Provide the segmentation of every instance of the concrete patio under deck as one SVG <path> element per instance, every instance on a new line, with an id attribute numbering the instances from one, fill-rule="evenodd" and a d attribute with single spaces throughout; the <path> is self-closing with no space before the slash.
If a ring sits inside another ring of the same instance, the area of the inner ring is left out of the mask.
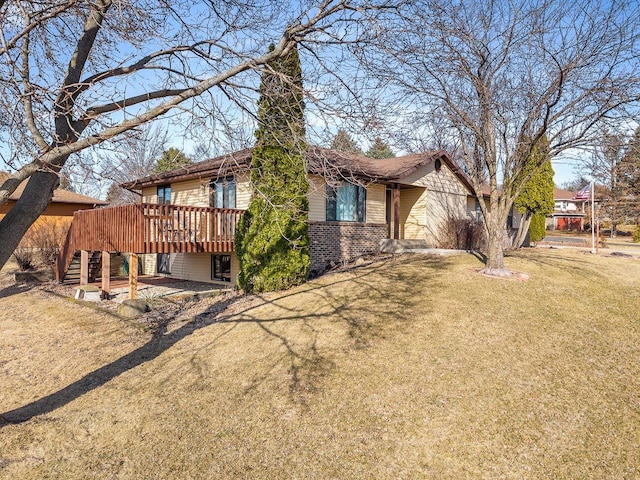
<path id="1" fill-rule="evenodd" d="M 138 277 L 137 294 L 137 298 L 144 299 L 151 299 L 159 297 L 169 297 L 174 296 L 178 298 L 186 298 L 190 297 L 201 298 L 217 295 L 228 291 L 232 291 L 233 287 L 229 284 L 218 284 L 184 280 L 158 276 L 144 276 L 142 275 Z M 129 297 L 129 281 L 128 277 L 113 277 L 110 281 L 110 290 L 111 300 L 120 303 Z M 99 280 L 90 284 L 100 289 L 101 283 Z"/>

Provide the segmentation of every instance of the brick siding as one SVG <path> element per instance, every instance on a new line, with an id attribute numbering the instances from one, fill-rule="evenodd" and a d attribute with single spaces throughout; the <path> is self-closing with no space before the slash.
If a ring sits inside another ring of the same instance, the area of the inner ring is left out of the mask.
<path id="1" fill-rule="evenodd" d="M 350 261 L 364 255 L 379 253 L 380 241 L 387 238 L 387 224 L 371 224 L 348 222 L 309 222 L 309 229 L 311 260 L 311 271 L 317 273 L 324 271 L 332 262 Z"/>

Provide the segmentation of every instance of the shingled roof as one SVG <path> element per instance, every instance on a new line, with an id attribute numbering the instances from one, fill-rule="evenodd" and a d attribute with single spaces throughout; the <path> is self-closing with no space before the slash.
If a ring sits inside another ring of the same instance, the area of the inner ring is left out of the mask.
<path id="1" fill-rule="evenodd" d="M 87 196 L 82 195 L 66 190 L 60 189 L 56 189 L 52 199 L 52 203 L 82 204 L 87 205 L 106 205 L 109 203 L 102 200 Z M 17 201 L 21 196 L 27 183 L 27 180 L 23 181 L 9 197 L 9 201 Z M 0 171 L 0 186 L 11 175 L 6 172 Z"/>
<path id="2" fill-rule="evenodd" d="M 449 167 L 463 182 L 467 187 L 471 188 L 466 176 L 445 151 L 441 150 L 384 159 L 374 159 L 360 155 L 350 154 L 320 147 L 309 147 L 307 156 L 310 173 L 332 177 L 355 178 L 369 182 L 374 181 L 384 183 L 389 183 L 402 180 L 420 168 L 430 164 L 439 159 Z M 245 149 L 231 154 L 224 155 L 176 169 L 171 171 L 146 177 L 122 184 L 121 187 L 133 190 L 174 182 L 203 178 L 221 178 L 237 172 L 249 171 L 252 149 Z"/>
<path id="3" fill-rule="evenodd" d="M 574 200 L 575 192 L 557 188 L 554 188 L 554 199 L 557 200 Z"/>

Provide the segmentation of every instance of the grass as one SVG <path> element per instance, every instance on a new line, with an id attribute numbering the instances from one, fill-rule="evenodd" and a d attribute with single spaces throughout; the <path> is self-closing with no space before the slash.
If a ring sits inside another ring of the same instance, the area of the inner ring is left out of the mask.
<path id="1" fill-rule="evenodd" d="M 482 277 L 475 272 L 482 266 L 474 256 L 439 258 L 403 256 L 344 273 L 327 275 L 291 291 L 259 297 L 230 297 L 191 304 L 154 333 L 34 289 L 0 288 L 0 379 L 0 413 L 13 422 L 0 426 L 0 478 L 283 478 L 326 479 L 595 478 L 640 478 L 640 260 L 609 258 L 565 250 L 531 250 L 507 258 L 508 267 L 530 274 L 527 282 Z"/>

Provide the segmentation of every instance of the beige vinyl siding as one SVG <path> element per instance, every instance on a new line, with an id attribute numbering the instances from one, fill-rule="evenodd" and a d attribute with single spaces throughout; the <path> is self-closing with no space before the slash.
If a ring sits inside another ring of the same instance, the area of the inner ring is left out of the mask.
<path id="1" fill-rule="evenodd" d="M 430 164 L 419 169 L 399 182 L 405 185 L 410 185 L 424 187 L 432 191 L 445 192 L 460 195 L 468 195 L 469 191 L 461 181 L 449 167 L 443 163 L 439 172 L 435 170 L 434 165 Z"/>
<path id="2" fill-rule="evenodd" d="M 309 175 L 309 191 L 308 195 L 309 203 L 309 221 L 326 221 L 326 184 L 323 178 L 317 175 Z"/>
<path id="3" fill-rule="evenodd" d="M 326 221 L 326 184 L 323 178 L 317 175 L 309 175 L 309 191 L 308 195 L 309 203 L 309 221 Z M 379 184 L 371 184 L 366 187 L 366 222 L 383 224 L 386 223 L 385 190 L 385 185 Z"/>
<path id="4" fill-rule="evenodd" d="M 385 185 L 379 184 L 371 184 L 367 186 L 366 199 L 366 223 L 382 224 L 386 223 L 386 189 Z"/>
<path id="5" fill-rule="evenodd" d="M 249 204 L 251 199 L 251 188 L 250 179 L 248 174 L 240 174 L 236 176 L 236 208 L 244 210 L 248 209 Z"/>
<path id="6" fill-rule="evenodd" d="M 475 219 L 476 217 L 476 197 L 472 196 L 468 196 L 467 199 L 467 214 L 470 218 Z"/>
<path id="7" fill-rule="evenodd" d="M 202 179 L 196 179 L 188 181 L 175 183 L 171 184 L 171 194 L 172 204 L 177 205 L 204 207 L 209 207 L 209 184 L 208 180 Z"/>
<path id="8" fill-rule="evenodd" d="M 187 254 L 180 253 L 176 254 L 172 254 L 171 263 L 171 273 L 170 277 L 186 280 L 213 283 L 221 283 L 211 279 L 211 254 L 207 253 L 201 254 L 191 253 Z M 231 253 L 231 272 L 232 280 L 231 285 L 235 285 L 239 267 L 235 254 Z"/>
<path id="9" fill-rule="evenodd" d="M 426 221 L 427 217 L 426 208 L 426 189 L 417 187 L 415 188 L 400 190 L 400 216 L 401 238 L 408 239 L 426 239 Z"/>
<path id="10" fill-rule="evenodd" d="M 147 187 L 142 190 L 142 203 L 148 203 L 155 204 L 158 202 L 157 191 L 157 187 L 155 186 L 153 187 Z"/>
<path id="11" fill-rule="evenodd" d="M 439 245 L 447 219 L 451 217 L 465 218 L 472 202 L 467 200 L 469 193 L 468 189 L 446 164 L 442 164 L 440 171 L 435 171 L 435 165 L 431 164 L 419 169 L 400 182 L 405 185 L 410 185 L 423 188 L 407 189 L 401 189 L 401 237 L 407 239 L 424 239 L 429 247 L 435 247 Z"/>
<path id="12" fill-rule="evenodd" d="M 467 195 L 457 195 L 451 193 L 427 190 L 425 198 L 426 202 L 426 235 L 425 239 L 428 246 L 436 247 L 439 246 L 446 223 L 449 218 L 466 218 Z"/>
<path id="13" fill-rule="evenodd" d="M 144 275 L 157 275 L 157 254 L 144 254 L 139 256 L 139 260 L 142 265 L 142 271 Z"/>

